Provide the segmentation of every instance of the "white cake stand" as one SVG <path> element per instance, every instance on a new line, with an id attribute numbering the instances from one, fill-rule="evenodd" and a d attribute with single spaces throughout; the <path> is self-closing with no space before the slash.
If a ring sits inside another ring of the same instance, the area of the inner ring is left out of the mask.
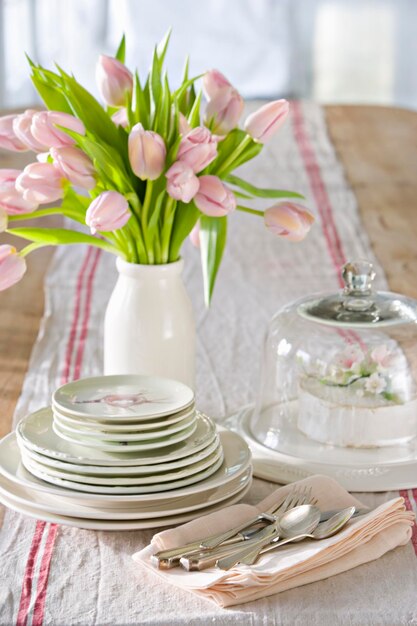
<path id="1" fill-rule="evenodd" d="M 349 491 L 362 492 L 373 492 L 413 488 L 417 486 L 417 438 L 406 445 L 367 449 L 363 448 L 345 448 L 323 444 L 308 438 L 298 430 L 294 422 L 290 420 L 280 425 L 279 429 L 270 433 L 270 439 L 274 449 L 267 447 L 256 440 L 250 429 L 250 424 L 254 409 L 253 405 L 248 405 L 224 421 L 223 425 L 241 434 L 250 446 L 253 456 L 254 476 L 279 483 L 289 483 L 314 474 L 323 474 L 334 478 Z"/>

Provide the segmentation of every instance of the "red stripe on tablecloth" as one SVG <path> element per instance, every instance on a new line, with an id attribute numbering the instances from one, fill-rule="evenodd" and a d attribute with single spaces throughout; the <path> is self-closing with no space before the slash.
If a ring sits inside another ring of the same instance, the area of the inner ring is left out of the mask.
<path id="1" fill-rule="evenodd" d="M 74 311 L 72 323 L 66 351 L 63 373 L 61 379 L 61 384 L 68 382 L 69 378 L 71 363 L 76 338 L 78 321 L 80 312 L 81 295 L 84 276 L 92 254 L 94 250 L 90 247 L 89 247 L 78 276 L 76 290 Z"/>
<path id="2" fill-rule="evenodd" d="M 40 520 L 36 525 L 34 535 L 25 570 L 22 586 L 22 590 L 17 619 L 16 626 L 26 626 L 28 617 L 32 592 L 32 587 L 35 565 L 46 523 Z M 77 279 L 74 310 L 70 333 L 68 340 L 64 364 L 64 368 L 62 379 L 63 383 L 68 381 L 71 362 L 75 344 L 76 333 L 80 312 L 81 293 L 85 274 L 92 255 L 92 250 L 88 248 L 84 261 L 80 269 Z M 37 613 L 38 625 L 42 623 L 47 584 L 53 547 L 58 526 L 51 523 L 49 530 L 40 568 L 40 577 L 42 573 L 42 580 L 38 582 L 38 588 L 36 593 L 35 608 Z M 87 285 L 87 289 L 91 284 L 92 280 Z M 39 582 L 43 582 L 40 588 Z M 40 593 L 40 602 L 38 599 Z"/>
<path id="3" fill-rule="evenodd" d="M 49 574 L 57 532 L 58 525 L 51 524 L 47 540 L 42 558 L 34 607 L 33 620 L 32 626 L 42 626 L 44 614 Z M 88 323 L 91 310 L 91 305 L 93 281 L 101 254 L 101 250 L 96 250 L 93 257 L 93 263 L 87 278 L 87 289 L 84 312 L 79 339 L 74 372 L 73 376 L 73 380 L 78 380 L 80 372 L 88 329 Z"/>
<path id="4" fill-rule="evenodd" d="M 58 528 L 58 524 L 50 524 L 41 563 L 39 572 L 34 609 L 33 613 L 32 626 L 41 626 L 43 622 L 44 610 L 46 598 L 48 580 L 53 550 Z"/>
<path id="5" fill-rule="evenodd" d="M 408 492 L 407 490 L 400 490 L 399 493 L 402 498 L 404 498 L 406 509 L 413 512 L 413 509 Z M 417 557 L 417 526 L 415 520 L 412 528 L 412 532 L 411 541 L 416 555 Z M 412 491 L 414 499 L 416 498 L 417 494 L 417 489 L 413 489 Z M 416 502 L 417 505 L 417 499 Z"/>
<path id="6" fill-rule="evenodd" d="M 88 334 L 88 323 L 91 311 L 92 289 L 93 280 L 102 251 L 98 248 L 95 252 L 95 257 L 87 281 L 87 294 L 84 314 L 76 357 L 75 363 L 75 367 L 73 376 L 73 380 L 78 380 L 80 376 L 82 362 L 87 334 Z"/>
<path id="7" fill-rule="evenodd" d="M 334 219 L 333 212 L 329 197 L 323 180 L 321 174 L 314 150 L 306 131 L 303 116 L 302 107 L 300 102 L 294 101 L 291 108 L 294 136 L 299 147 L 304 164 L 320 217 L 323 233 L 325 237 L 328 249 L 334 265 L 338 272 L 337 276 L 340 287 L 343 287 L 343 280 L 340 274 L 340 268 L 346 261 L 341 242 Z"/>
<path id="8" fill-rule="evenodd" d="M 32 583 L 36 560 L 39 550 L 46 522 L 40 521 L 36 523 L 36 524 L 31 546 L 28 556 L 24 576 L 22 587 L 19 609 L 17 617 L 16 626 L 26 626 L 28 613 L 32 592 Z"/>

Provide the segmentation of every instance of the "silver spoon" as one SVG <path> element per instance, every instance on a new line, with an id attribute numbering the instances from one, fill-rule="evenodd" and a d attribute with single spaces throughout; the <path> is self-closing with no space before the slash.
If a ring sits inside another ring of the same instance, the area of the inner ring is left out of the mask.
<path id="1" fill-rule="evenodd" d="M 282 525 L 283 517 L 280 522 L 280 529 L 281 533 L 271 541 L 264 541 L 263 545 L 253 546 L 245 550 L 241 550 L 239 555 L 234 555 L 235 559 L 227 560 L 227 558 L 221 559 L 217 562 L 217 566 L 222 569 L 228 569 L 238 562 L 250 565 L 255 563 L 260 554 L 270 551 L 288 543 L 302 540 L 308 538 L 316 540 L 321 540 L 329 537 L 340 531 L 347 523 L 355 513 L 355 507 L 349 507 L 338 512 L 327 521 L 317 524 L 313 529 L 296 532 L 297 524 L 292 525 L 290 519 L 285 521 Z M 281 541 L 277 541 L 280 535 L 285 538 Z M 237 562 L 235 558 L 240 558 Z M 233 565 L 228 564 L 232 561 Z"/>

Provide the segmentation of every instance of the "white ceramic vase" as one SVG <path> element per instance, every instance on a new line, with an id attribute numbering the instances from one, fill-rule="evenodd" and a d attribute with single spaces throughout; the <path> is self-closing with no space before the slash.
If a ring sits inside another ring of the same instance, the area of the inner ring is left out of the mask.
<path id="1" fill-rule="evenodd" d="M 196 333 L 192 305 L 182 280 L 183 260 L 163 265 L 141 265 L 129 263 L 118 258 L 116 262 L 119 276 L 106 310 L 104 326 L 104 374 L 137 374 L 163 376 L 183 382 L 193 388 L 195 379 L 195 355 Z"/>

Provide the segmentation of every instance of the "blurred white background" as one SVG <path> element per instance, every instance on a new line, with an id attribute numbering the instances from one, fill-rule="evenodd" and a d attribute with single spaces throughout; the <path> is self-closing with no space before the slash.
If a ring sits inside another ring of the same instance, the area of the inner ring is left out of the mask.
<path id="1" fill-rule="evenodd" d="M 29 79 L 25 51 L 38 63 L 51 67 L 55 61 L 74 74 L 84 85 L 93 88 L 95 62 L 100 51 L 113 54 L 123 31 L 127 36 L 127 64 L 146 72 L 154 46 L 170 25 L 173 31 L 167 63 L 172 85 L 179 79 L 186 54 L 190 53 L 192 73 L 199 73 L 214 66 L 222 70 L 246 97 L 271 97 L 278 96 L 312 98 L 321 102 L 376 103 L 417 108 L 417 35 L 417 0 L 0 0 L 0 107 L 26 106 L 37 101 Z"/>

